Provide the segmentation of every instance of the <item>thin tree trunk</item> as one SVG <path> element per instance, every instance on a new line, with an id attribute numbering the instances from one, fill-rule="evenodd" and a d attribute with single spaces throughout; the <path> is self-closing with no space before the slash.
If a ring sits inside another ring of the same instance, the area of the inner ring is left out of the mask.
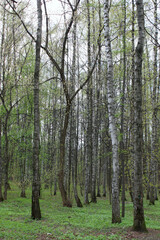
<path id="1" fill-rule="evenodd" d="M 129 169 L 129 180 L 130 184 L 129 189 L 131 200 L 133 203 L 133 197 L 134 179 L 134 127 L 133 129 L 134 123 L 134 93 L 135 75 L 135 70 L 134 72 L 135 66 L 135 45 L 134 41 L 135 35 L 135 5 L 134 0 L 132 0 L 132 73 L 131 71 L 132 76 L 131 87 L 132 85 L 131 96 L 131 106 L 130 110 L 131 118 L 131 126 L 130 124 L 131 132 L 130 142 L 131 154 L 131 163 Z"/>
<path id="2" fill-rule="evenodd" d="M 2 124 L 1 119 L 0 117 L 0 202 L 4 201 L 3 200 L 2 189 L 2 154 L 1 149 L 2 151 L 1 142 L 1 128 Z"/>
<path id="3" fill-rule="evenodd" d="M 1 40 L 0 61 L 0 91 L 1 93 L 2 79 L 3 79 L 2 76 L 3 68 L 2 70 L 3 64 L 3 58 L 4 42 L 5 25 L 5 18 L 6 8 L 5 10 L 6 6 L 6 1 L 4 1 L 3 6 L 3 20 L 1 34 Z M 2 134 L 2 118 L 0 115 L 0 202 L 4 200 L 3 198 L 2 189 L 3 173 L 3 168 L 2 151 L 2 147 L 1 143 L 2 144 L 1 140 Z"/>
<path id="4" fill-rule="evenodd" d="M 154 79 L 153 83 L 152 102 L 152 106 L 153 110 L 152 117 L 152 132 L 151 149 L 151 153 L 150 172 L 150 193 L 149 198 L 150 196 L 150 205 L 154 205 L 155 203 L 156 195 L 155 197 L 156 187 L 156 164 L 157 146 L 157 105 L 157 48 L 156 44 L 158 40 L 157 20 L 157 0 L 155 0 L 154 3 L 155 8 L 154 9 L 154 17 L 155 35 L 154 56 Z"/>
<path id="5" fill-rule="evenodd" d="M 39 83 L 40 63 L 40 51 L 41 47 L 42 27 L 42 15 L 41 4 L 41 0 L 37 0 L 37 4 L 38 22 L 37 30 L 36 51 L 35 67 L 34 78 L 34 129 L 33 150 L 33 172 L 32 193 L 32 211 L 31 215 L 33 219 L 41 219 L 41 214 L 39 201 L 40 193 L 40 185 L 39 164 L 39 159 L 40 139 L 40 123 L 39 102 Z"/>
<path id="6" fill-rule="evenodd" d="M 4 200 L 7 200 L 7 192 L 9 185 L 8 180 L 8 176 L 9 162 L 10 158 L 9 160 L 9 148 L 8 133 L 7 134 L 8 121 L 10 113 L 10 111 L 8 112 L 7 110 L 6 115 L 4 126 L 4 132 L 5 142 L 4 157 Z"/>
<path id="7" fill-rule="evenodd" d="M 88 110 L 87 108 L 88 113 L 88 117 L 87 122 L 88 122 L 87 127 L 87 156 L 85 156 L 85 189 L 84 200 L 85 204 L 89 204 L 89 202 L 88 195 L 91 190 L 91 186 L 92 168 L 92 78 L 90 82 L 88 82 L 87 91 L 87 102 Z M 91 30 L 90 9 L 89 0 L 87 0 L 87 10 L 88 28 L 88 43 L 87 47 L 88 53 L 88 73 L 90 72 L 91 66 Z"/>
<path id="8" fill-rule="evenodd" d="M 121 137 L 120 144 L 120 158 L 122 173 L 122 217 L 125 217 L 125 163 L 124 146 L 124 114 L 125 94 L 126 76 L 126 1 L 124 0 L 123 7 L 124 15 L 123 38 L 123 83 L 121 96 L 121 120 L 120 137 Z"/>
<path id="9" fill-rule="evenodd" d="M 98 67 L 98 75 L 97 90 L 97 114 L 96 118 L 97 125 L 96 128 L 97 126 L 100 130 L 101 124 L 101 109 L 100 111 L 101 105 L 101 101 L 100 90 L 102 89 L 101 74 L 101 34 L 99 39 L 98 46 L 99 50 Z M 98 158 L 97 169 L 97 197 L 101 197 L 100 189 L 101 181 L 101 152 L 100 152 L 99 156 L 95 156 Z M 101 14 L 101 5 L 100 0 L 98 1 L 99 9 L 99 35 L 102 27 Z M 100 139 L 100 144 L 99 144 L 101 147 L 102 142 Z M 97 135 L 97 143 L 98 141 L 98 133 Z M 99 152 L 98 145 L 97 147 L 97 148 Z"/>
<path id="10" fill-rule="evenodd" d="M 73 100 L 71 112 L 71 154 L 72 172 L 72 179 L 74 195 L 77 206 L 78 207 L 83 207 L 83 206 L 80 199 L 78 195 L 77 184 L 77 179 L 78 151 L 78 144 L 79 126 L 79 97 L 77 94 L 77 99 L 75 99 Z M 73 28 L 73 50 L 72 69 L 72 80 L 71 87 L 72 95 L 75 91 L 76 79 L 76 57 L 77 35 L 77 23 L 76 14 L 75 16 L 75 20 Z M 77 115 L 76 112 L 76 107 L 77 105 Z M 78 80 L 79 78 L 79 71 L 78 73 Z M 76 100 L 77 100 L 77 104 L 76 105 Z"/>

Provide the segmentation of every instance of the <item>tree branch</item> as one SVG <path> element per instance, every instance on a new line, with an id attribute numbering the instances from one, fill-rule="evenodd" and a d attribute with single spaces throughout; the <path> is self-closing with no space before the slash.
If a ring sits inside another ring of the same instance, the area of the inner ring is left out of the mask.
<path id="1" fill-rule="evenodd" d="M 80 86 L 75 92 L 70 99 L 71 103 L 72 101 L 79 92 L 82 88 L 83 90 L 83 88 L 87 83 L 90 79 L 94 70 L 98 59 L 99 54 L 99 50 L 96 57 L 96 58 L 92 67 L 89 73 L 88 74 L 87 78 Z"/>
<path id="2" fill-rule="evenodd" d="M 82 88 L 83 90 L 83 88 L 87 83 L 90 79 L 95 68 L 98 58 L 100 51 L 100 49 L 99 49 L 97 54 L 96 57 L 96 58 L 92 67 L 89 73 L 88 74 L 87 78 L 84 82 L 84 84 L 83 82 L 80 86 L 71 97 L 70 99 L 71 103 L 72 101 L 79 92 Z M 102 32 L 104 28 L 104 24 L 101 30 L 100 29 L 99 35 L 97 41 L 98 45 L 99 44 L 99 40 L 101 35 L 101 31 Z"/>
<path id="3" fill-rule="evenodd" d="M 46 38 L 45 47 L 47 50 L 48 46 L 48 33 L 49 35 L 48 26 L 48 20 L 49 20 L 47 11 L 46 2 L 47 1 L 43 0 L 45 13 L 46 21 Z"/>
<path id="4" fill-rule="evenodd" d="M 74 10 L 73 8 L 70 2 L 71 1 L 68 1 L 70 6 L 72 10 L 72 16 L 70 20 L 70 22 L 68 26 L 64 35 L 63 47 L 62 49 L 61 64 L 61 68 L 64 72 L 64 67 L 65 55 L 66 45 L 68 37 L 68 35 L 72 26 L 74 19 L 75 12 L 77 11 L 78 6 L 80 2 L 80 0 L 78 0 L 76 4 Z"/>
<path id="5" fill-rule="evenodd" d="M 6 0 L 7 2 L 14 12 L 18 17 L 20 20 L 23 26 L 28 34 L 33 40 L 35 43 L 36 41 L 36 40 L 29 30 L 28 29 L 26 25 L 19 14 L 15 9 L 10 3 L 8 0 Z"/>

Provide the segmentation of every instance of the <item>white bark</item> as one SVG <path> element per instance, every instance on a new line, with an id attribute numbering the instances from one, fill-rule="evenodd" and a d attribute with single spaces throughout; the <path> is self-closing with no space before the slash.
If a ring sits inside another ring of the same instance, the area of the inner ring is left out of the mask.
<path id="1" fill-rule="evenodd" d="M 115 104 L 116 106 L 115 99 L 115 87 L 113 71 L 113 64 L 111 46 L 110 36 L 109 21 L 109 4 L 108 0 L 104 0 L 104 18 L 105 44 L 107 63 L 107 87 L 108 103 L 109 123 L 109 128 L 111 136 L 112 144 L 112 156 L 113 166 L 112 187 L 112 223 L 120 223 L 121 221 L 120 214 L 119 193 L 119 169 L 118 148 L 118 141 L 116 124 L 115 111 Z"/>

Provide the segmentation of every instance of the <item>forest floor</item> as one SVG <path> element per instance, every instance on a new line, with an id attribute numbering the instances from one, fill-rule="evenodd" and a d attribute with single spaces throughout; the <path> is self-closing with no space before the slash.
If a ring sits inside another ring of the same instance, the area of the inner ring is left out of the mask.
<path id="1" fill-rule="evenodd" d="M 160 240 L 160 230 L 148 229 L 148 232 L 146 233 L 140 233 L 132 231 L 131 228 L 127 228 L 129 229 L 124 229 L 123 231 L 120 229 L 113 229 L 115 230 L 110 229 L 110 231 L 105 233 L 104 232 L 100 233 L 94 231 L 89 234 L 91 235 L 85 236 L 84 235 L 84 239 L 92 240 L 92 236 L 97 236 L 97 239 L 101 239 L 123 240 L 140 240 L 138 239 L 147 240 Z M 55 237 L 51 234 L 43 234 L 36 238 L 40 240 L 53 239 L 57 239 L 57 237 Z M 61 238 L 61 240 L 70 239 L 80 239 L 75 232 L 74 237 L 74 238 L 67 237 Z"/>
<path id="2" fill-rule="evenodd" d="M 151 240 L 160 240 L 160 203 L 158 200 L 154 206 L 150 206 L 148 202 L 144 199 L 144 208 L 146 224 L 149 233 L 141 233 L 133 232 L 131 228 L 133 221 L 133 205 L 128 196 L 125 206 L 126 204 L 125 218 L 122 219 L 122 223 L 118 224 L 111 224 L 111 206 L 106 198 L 98 198 L 98 202 L 96 204 L 92 203 L 82 208 L 77 208 L 74 202 L 72 208 L 67 208 L 63 207 L 59 193 L 55 196 L 50 196 L 49 191 L 43 189 L 40 202 L 42 216 L 42 220 L 36 221 L 31 219 L 31 190 L 27 189 L 27 198 L 19 198 L 20 192 L 16 184 L 11 184 L 11 191 L 8 192 L 8 200 L 0 203 L 0 240 L 33 240 L 31 239 L 44 240 L 50 239 L 65 240 L 71 239 L 78 240 L 132 240 L 140 239 Z"/>

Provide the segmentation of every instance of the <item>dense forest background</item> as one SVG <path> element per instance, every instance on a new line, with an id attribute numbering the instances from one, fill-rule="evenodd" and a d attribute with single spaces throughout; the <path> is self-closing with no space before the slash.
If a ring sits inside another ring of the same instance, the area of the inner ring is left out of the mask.
<path id="1" fill-rule="evenodd" d="M 104 3 L 99 0 L 73 1 L 56 1 L 37 0 L 37 5 L 31 1 L 23 0 L 19 1 L 3 0 L 0 4 L 0 200 L 6 200 L 11 181 L 16 182 L 19 186 L 21 197 L 26 197 L 26 188 L 32 185 L 32 218 L 41 218 L 41 214 L 34 213 L 33 206 L 39 197 L 41 188 L 49 189 L 51 195 L 55 195 L 60 190 L 64 206 L 71 207 L 73 198 L 75 198 L 77 206 L 81 207 L 90 202 L 97 202 L 97 197 L 109 195 L 110 203 L 115 204 L 114 197 L 116 191 L 122 202 L 122 215 L 125 216 L 125 192 L 129 191 L 132 201 L 136 204 L 134 197 L 136 181 L 135 176 L 142 174 L 142 190 L 151 205 L 158 199 L 159 183 L 159 154 L 160 126 L 159 122 L 160 86 L 160 65 L 159 38 L 158 33 L 160 25 L 159 18 L 159 2 L 153 1 L 114 1 Z M 140 80 L 141 88 L 137 86 L 137 49 L 144 26 L 145 36 L 143 47 L 143 60 Z M 115 135 L 117 139 L 118 153 L 116 161 L 114 161 L 114 152 L 110 115 L 114 116 Z M 141 138 L 140 147 L 142 170 L 135 165 L 135 151 L 137 140 Z M 113 72 L 112 85 L 113 92 L 109 91 L 110 56 L 112 57 Z M 141 118 L 139 134 L 135 126 L 138 106 L 140 106 Z M 141 27 L 137 12 L 140 5 L 146 25 Z M 113 215 L 112 222 L 121 222 L 119 214 L 117 218 Z M 118 183 L 114 177 L 115 167 L 118 171 Z M 113 99 L 114 114 L 109 110 Z M 137 93 L 140 89 L 141 100 L 137 100 Z M 139 195 L 140 205 L 143 201 L 143 196 Z M 141 222 L 137 229 L 145 228 Z M 35 212 L 40 208 L 38 201 Z M 111 55 L 107 55 L 110 50 Z M 120 210 L 116 206 L 116 211 Z M 109 35 L 108 39 L 107 28 Z"/>

